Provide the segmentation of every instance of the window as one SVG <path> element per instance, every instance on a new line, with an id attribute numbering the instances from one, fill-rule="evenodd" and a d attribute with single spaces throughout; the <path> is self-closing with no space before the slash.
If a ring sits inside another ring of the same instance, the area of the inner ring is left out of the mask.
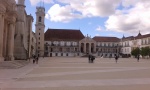
<path id="1" fill-rule="evenodd" d="M 40 41 L 40 36 L 39 39 Z"/>
<path id="2" fill-rule="evenodd" d="M 40 15 L 39 20 L 40 23 L 42 19 L 42 18 Z"/>
<path id="3" fill-rule="evenodd" d="M 40 42 L 37 43 L 40 44 Z"/>
<path id="4" fill-rule="evenodd" d="M 40 33 L 39 34 L 40 36 Z"/>
<path id="5" fill-rule="evenodd" d="M 37 48 L 40 49 L 40 47 Z"/>

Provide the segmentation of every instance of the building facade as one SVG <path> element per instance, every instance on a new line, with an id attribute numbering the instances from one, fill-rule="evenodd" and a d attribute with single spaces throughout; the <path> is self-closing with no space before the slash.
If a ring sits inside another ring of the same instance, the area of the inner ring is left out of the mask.
<path id="1" fill-rule="evenodd" d="M 56 56 L 88 56 L 86 55 L 90 54 L 101 57 L 113 57 L 118 54 L 120 53 L 120 49 L 119 45 L 120 39 L 115 37 L 96 37 L 92 38 L 89 36 L 84 36 L 80 30 L 62 29 L 48 29 L 45 33 L 45 56 L 51 56 L 49 57 Z"/>
<path id="2" fill-rule="evenodd" d="M 130 57 L 131 55 L 131 51 L 136 48 L 149 47 L 150 47 L 150 34 L 147 34 L 143 35 L 139 32 L 140 33 L 136 36 L 124 37 L 124 35 L 120 42 L 120 44 L 121 48 L 122 46 L 121 51 L 122 56 L 126 57 Z"/>
<path id="3" fill-rule="evenodd" d="M 25 60 L 29 58 L 31 54 L 31 41 L 30 41 L 32 36 L 33 36 L 32 30 L 32 26 L 33 18 L 31 15 L 27 15 L 25 8 L 25 3 L 24 5 L 25 0 L 18 0 L 18 3 L 15 2 L 15 0 L 0 0 L 0 61 L 9 60 L 9 61 L 14 60 Z"/>
<path id="4" fill-rule="evenodd" d="M 15 24 L 17 16 L 16 8 L 16 4 L 15 0 L 0 0 L 0 60 L 3 60 L 7 58 L 11 60 L 14 60 L 14 52 L 13 54 L 14 50 L 14 38 L 15 28 Z"/>
<path id="5" fill-rule="evenodd" d="M 45 56 L 79 56 L 80 53 L 78 52 L 80 51 L 79 44 L 79 40 L 83 39 L 84 37 L 80 30 L 74 30 L 58 29 L 48 29 L 45 33 L 44 35 L 45 39 Z"/>
<path id="6" fill-rule="evenodd" d="M 44 56 L 44 36 L 45 22 L 44 24 L 45 18 L 45 8 L 43 7 L 37 7 L 36 10 L 36 21 L 35 28 L 36 28 L 35 32 L 37 43 L 37 55 L 40 56 Z"/>
<path id="7" fill-rule="evenodd" d="M 16 9 L 18 16 L 17 15 L 16 25 L 15 40 L 14 55 L 15 59 L 20 60 L 25 60 L 29 58 L 30 56 L 30 51 L 28 50 L 31 50 L 30 42 L 32 34 L 33 34 L 32 31 L 32 27 L 33 17 L 31 15 L 27 15 L 25 8 L 25 0 L 18 0 L 18 2 L 16 6 L 17 6 L 17 11 Z"/>

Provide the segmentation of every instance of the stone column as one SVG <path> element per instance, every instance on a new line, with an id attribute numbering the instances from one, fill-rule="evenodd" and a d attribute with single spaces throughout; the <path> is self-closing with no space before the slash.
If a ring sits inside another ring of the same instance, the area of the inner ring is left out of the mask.
<path id="1" fill-rule="evenodd" d="M 86 43 L 84 43 L 84 53 L 86 53 Z"/>
<path id="2" fill-rule="evenodd" d="M 14 50 L 14 33 L 15 31 L 13 23 L 12 22 L 9 24 L 8 31 L 8 59 L 10 60 L 14 60 L 14 54 L 13 56 Z"/>
<path id="3" fill-rule="evenodd" d="M 4 27 L 4 18 L 3 14 L 0 13 L 0 60 L 3 60 L 3 39 Z"/>
<path id="4" fill-rule="evenodd" d="M 79 42 L 78 44 L 79 48 L 78 46 L 79 50 L 79 53 L 81 53 L 81 43 Z"/>
<path id="5" fill-rule="evenodd" d="M 94 54 L 96 51 L 96 43 L 94 43 Z"/>
<path id="6" fill-rule="evenodd" d="M 89 43 L 89 54 L 91 54 L 91 43 Z"/>
<path id="7" fill-rule="evenodd" d="M 7 31 L 8 26 L 7 23 L 3 23 L 5 24 L 4 27 L 4 35 L 3 39 L 4 37 L 3 41 L 4 39 L 3 46 L 3 55 L 5 59 L 7 55 L 7 44 L 8 46 L 7 41 L 7 37 L 8 37 L 7 33 L 8 29 Z"/>

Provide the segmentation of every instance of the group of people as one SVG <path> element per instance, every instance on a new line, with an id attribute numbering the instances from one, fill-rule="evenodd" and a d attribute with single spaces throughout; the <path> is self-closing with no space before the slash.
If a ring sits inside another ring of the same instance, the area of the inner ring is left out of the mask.
<path id="1" fill-rule="evenodd" d="M 89 54 L 88 58 L 89 62 L 89 63 L 93 63 L 95 59 L 95 56 Z M 116 63 L 117 63 L 119 56 L 115 55 L 115 59 Z"/>
<path id="2" fill-rule="evenodd" d="M 89 63 L 93 63 L 95 59 L 95 56 L 90 55 L 88 56 L 89 60 Z"/>
<path id="3" fill-rule="evenodd" d="M 33 55 L 33 65 L 34 63 L 38 64 L 39 57 L 35 55 Z"/>

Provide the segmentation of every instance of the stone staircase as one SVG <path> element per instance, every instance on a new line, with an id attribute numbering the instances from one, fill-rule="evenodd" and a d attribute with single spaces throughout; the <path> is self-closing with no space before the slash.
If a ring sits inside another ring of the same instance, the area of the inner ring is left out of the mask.
<path id="1" fill-rule="evenodd" d="M 30 61 L 20 60 L 16 60 L 12 61 L 4 61 L 0 62 L 0 69 L 17 69 L 22 67 L 30 63 L 28 62 Z"/>

